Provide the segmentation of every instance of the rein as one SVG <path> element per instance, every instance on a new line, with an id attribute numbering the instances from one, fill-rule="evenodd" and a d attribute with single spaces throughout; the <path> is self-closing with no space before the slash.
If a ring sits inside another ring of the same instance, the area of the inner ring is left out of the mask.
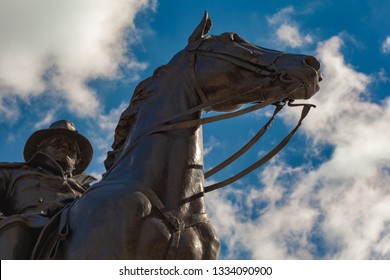
<path id="1" fill-rule="evenodd" d="M 288 106 L 292 107 L 299 106 L 303 106 L 300 118 L 297 124 L 294 128 L 280 143 L 264 156 L 254 163 L 245 169 L 233 176 L 225 180 L 211 185 L 205 186 L 204 193 L 219 189 L 228 185 L 236 181 L 250 173 L 263 165 L 271 159 L 286 146 L 302 124 L 302 122 L 309 112 L 311 108 L 316 106 L 312 104 L 292 104 L 292 100 L 288 100 Z M 276 105 L 275 111 L 270 119 L 249 142 L 245 145 L 237 152 L 229 158 L 223 162 L 212 169 L 205 173 L 205 178 L 207 178 L 214 174 L 218 172 L 229 165 L 251 148 L 263 135 L 266 131 L 271 125 L 273 121 L 276 114 L 281 110 L 284 105 Z"/>

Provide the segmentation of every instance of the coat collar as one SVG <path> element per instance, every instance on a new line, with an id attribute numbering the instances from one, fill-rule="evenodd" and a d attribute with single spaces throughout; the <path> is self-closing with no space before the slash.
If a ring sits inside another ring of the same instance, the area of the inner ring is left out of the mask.
<path id="1" fill-rule="evenodd" d="M 71 176 L 71 174 L 66 174 L 62 168 L 53 158 L 46 154 L 42 152 L 36 152 L 29 161 L 26 162 L 27 165 L 36 168 L 40 169 L 44 169 L 56 175 L 66 178 Z"/>

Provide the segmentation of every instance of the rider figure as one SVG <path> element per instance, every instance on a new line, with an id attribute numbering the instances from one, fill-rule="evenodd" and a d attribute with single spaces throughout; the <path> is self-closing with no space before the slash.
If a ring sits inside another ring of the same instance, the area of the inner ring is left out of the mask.
<path id="1" fill-rule="evenodd" d="M 60 210 L 67 204 L 73 201 L 85 192 L 95 178 L 83 172 L 89 164 L 93 155 L 93 149 L 88 139 L 78 133 L 73 123 L 65 120 L 61 120 L 54 123 L 47 129 L 37 131 L 30 136 L 24 147 L 24 157 L 26 162 L 20 163 L 0 163 L 0 259 L 29 259 L 35 244 L 43 227 L 47 224 L 51 216 Z"/>

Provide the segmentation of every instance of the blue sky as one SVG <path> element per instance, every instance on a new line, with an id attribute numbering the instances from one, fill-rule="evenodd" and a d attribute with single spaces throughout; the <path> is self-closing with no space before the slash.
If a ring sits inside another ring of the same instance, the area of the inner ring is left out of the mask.
<path id="1" fill-rule="evenodd" d="M 95 149 L 95 158 L 87 171 L 99 176 L 104 170 L 103 161 L 112 141 L 113 131 L 121 111 L 127 106 L 136 85 L 185 46 L 188 37 L 199 22 L 205 10 L 209 12 L 213 25 L 210 34 L 234 31 L 247 40 L 260 46 L 291 52 L 315 55 L 321 62 L 324 79 L 320 92 L 309 101 L 317 105 L 291 143 L 274 160 L 231 186 L 206 195 L 208 211 L 223 244 L 220 259 L 390 259 L 390 98 L 390 32 L 389 1 L 372 0 L 356 1 L 245 1 L 191 1 L 71 0 L 55 1 L 41 0 L 29 1 L 0 0 L 0 161 L 23 161 L 22 152 L 25 141 L 34 130 L 45 128 L 56 119 L 71 119 L 81 132 L 91 139 Z M 267 119 L 270 110 L 266 109 L 241 118 L 209 125 L 204 128 L 204 136 L 206 168 L 211 167 L 243 145 Z M 217 175 L 211 180 L 219 180 L 243 168 L 263 154 L 293 127 L 299 113 L 295 110 L 287 109 L 278 118 L 266 137 L 247 155 L 223 173 Z"/>

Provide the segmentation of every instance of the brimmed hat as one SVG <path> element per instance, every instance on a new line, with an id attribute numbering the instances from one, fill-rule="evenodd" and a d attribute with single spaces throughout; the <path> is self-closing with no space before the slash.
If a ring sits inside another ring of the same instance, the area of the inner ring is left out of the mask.
<path id="1" fill-rule="evenodd" d="M 76 130 L 75 126 L 72 122 L 65 120 L 59 120 L 50 125 L 49 129 L 45 129 L 34 132 L 27 140 L 24 149 L 24 157 L 26 161 L 29 161 L 38 150 L 38 145 L 44 140 L 50 137 L 55 136 L 66 136 L 73 140 L 77 142 L 80 150 L 80 156 L 78 164 L 75 167 L 73 174 L 76 175 L 82 173 L 88 166 L 93 156 L 93 149 L 90 141 Z"/>

